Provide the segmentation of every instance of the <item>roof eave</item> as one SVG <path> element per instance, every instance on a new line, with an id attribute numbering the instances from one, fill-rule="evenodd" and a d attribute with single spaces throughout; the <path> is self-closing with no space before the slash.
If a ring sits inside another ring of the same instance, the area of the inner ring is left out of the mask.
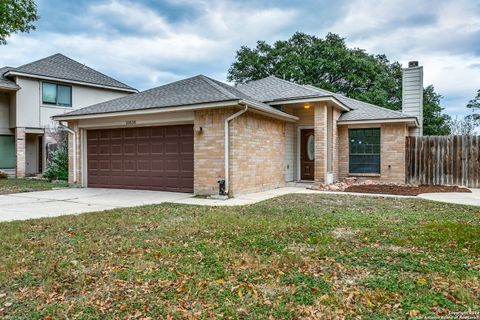
<path id="1" fill-rule="evenodd" d="M 234 106 L 239 103 L 240 100 L 236 99 L 234 100 L 229 100 L 218 102 L 207 103 L 187 105 L 180 105 L 168 107 L 158 107 L 145 109 L 129 110 L 110 112 L 102 112 L 87 114 L 71 115 L 65 114 L 53 116 L 52 115 L 51 119 L 57 121 L 68 121 L 85 119 L 102 118 L 125 116 L 133 115 L 162 113 L 180 111 L 192 111 L 196 110 L 223 107 L 229 107 Z"/>
<path id="2" fill-rule="evenodd" d="M 241 100 L 238 102 L 242 104 L 242 103 L 247 105 L 263 114 L 267 115 L 267 116 L 291 122 L 295 122 L 295 121 L 299 120 L 299 118 L 276 109 L 272 110 L 263 106 L 252 101 L 246 100 Z"/>
<path id="3" fill-rule="evenodd" d="M 21 89 L 19 86 L 15 87 L 11 87 L 3 86 L 0 85 L 0 90 L 15 91 L 17 91 Z"/>
<path id="4" fill-rule="evenodd" d="M 337 125 L 363 124 L 380 123 L 378 124 L 387 123 L 403 123 L 412 124 L 412 126 L 418 127 L 419 125 L 418 119 L 415 117 L 406 117 L 404 118 L 391 118 L 371 119 L 349 120 L 337 120 Z"/>
<path id="5" fill-rule="evenodd" d="M 315 97 L 311 97 L 293 98 L 278 100 L 271 101 L 266 103 L 270 105 L 275 105 L 292 104 L 296 103 L 315 102 L 333 102 L 337 107 L 343 111 L 351 111 L 352 109 L 347 106 L 335 97 L 333 96 L 317 96 Z"/>
<path id="6" fill-rule="evenodd" d="M 44 76 L 36 74 L 13 71 L 7 71 L 4 76 L 21 76 L 45 80 L 57 81 L 69 83 L 100 88 L 125 92 L 136 93 L 139 91 L 133 88 L 129 89 L 130 88 L 125 88 L 113 86 L 109 86 L 98 84 L 87 82 L 60 78 Z"/>
<path id="7" fill-rule="evenodd" d="M 234 106 L 240 104 L 246 104 L 259 113 L 275 118 L 287 121 L 297 121 L 298 117 L 280 111 L 272 110 L 266 108 L 251 101 L 235 99 L 236 100 L 230 100 L 219 102 L 208 103 L 189 105 L 183 105 L 168 107 L 162 107 L 146 109 L 132 110 L 126 111 L 108 112 L 77 115 L 59 115 L 51 117 L 54 121 L 68 121 L 85 119 L 102 118 L 146 114 L 164 113 L 168 112 L 183 111 L 191 111 L 203 109 L 226 107 Z"/>

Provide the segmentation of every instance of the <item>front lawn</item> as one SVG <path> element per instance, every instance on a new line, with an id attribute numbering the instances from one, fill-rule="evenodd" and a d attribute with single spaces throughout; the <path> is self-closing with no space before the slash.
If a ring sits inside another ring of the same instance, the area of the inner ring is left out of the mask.
<path id="1" fill-rule="evenodd" d="M 305 195 L 289 195 L 249 206 L 240 207 L 216 208 L 167 204 L 114 210 L 104 212 L 18 222 L 0 223 L 0 316 L 9 319 L 121 319 L 204 318 L 264 319 L 303 318 L 334 319 L 361 317 L 365 319 L 403 318 L 430 315 L 446 315 L 450 311 L 480 311 L 480 213 L 478 208 L 430 202 L 421 200 L 309 194 Z"/>
<path id="2" fill-rule="evenodd" d="M 56 188 L 62 188 L 68 186 L 68 182 L 51 182 L 46 180 L 32 179 L 24 178 L 20 179 L 12 178 L 7 179 L 0 179 L 0 194 L 5 194 L 25 192 L 48 190 Z"/>

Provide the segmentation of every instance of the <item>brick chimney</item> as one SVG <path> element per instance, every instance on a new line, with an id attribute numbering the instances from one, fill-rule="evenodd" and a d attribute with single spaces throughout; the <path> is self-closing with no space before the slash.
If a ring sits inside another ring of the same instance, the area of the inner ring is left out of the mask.
<path id="1" fill-rule="evenodd" d="M 402 112 L 406 114 L 414 116 L 418 119 L 420 126 L 415 128 L 410 128 L 409 136 L 423 136 L 423 67 L 418 65 L 418 61 L 410 61 L 408 64 L 408 68 L 403 68 L 402 87 Z"/>

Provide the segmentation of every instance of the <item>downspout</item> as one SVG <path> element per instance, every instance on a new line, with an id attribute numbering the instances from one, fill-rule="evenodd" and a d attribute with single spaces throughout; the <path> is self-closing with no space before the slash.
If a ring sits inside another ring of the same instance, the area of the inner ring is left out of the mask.
<path id="1" fill-rule="evenodd" d="M 76 138 L 76 132 L 73 130 L 64 125 L 60 122 L 59 121 L 59 126 L 71 134 L 72 134 L 73 138 L 73 147 L 72 145 L 73 153 L 73 183 L 76 184 L 77 182 L 77 154 L 76 147 L 77 143 Z"/>
<path id="2" fill-rule="evenodd" d="M 230 164 L 229 157 L 229 122 L 239 116 L 246 112 L 248 109 L 248 107 L 245 103 L 245 108 L 234 114 L 225 119 L 224 130 L 225 135 L 224 146 L 224 155 L 225 163 L 224 161 L 225 169 L 224 167 L 225 173 L 225 191 L 229 196 L 229 162 Z"/>

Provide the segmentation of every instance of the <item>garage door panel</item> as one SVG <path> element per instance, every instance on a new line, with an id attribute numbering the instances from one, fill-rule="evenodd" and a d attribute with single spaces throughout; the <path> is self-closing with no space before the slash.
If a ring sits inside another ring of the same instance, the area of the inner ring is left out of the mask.
<path id="1" fill-rule="evenodd" d="M 151 144 L 151 151 L 152 155 L 162 155 L 164 152 L 164 144 L 162 143 L 155 142 Z"/>
<path id="2" fill-rule="evenodd" d="M 146 160 L 139 160 L 137 163 L 137 167 L 139 171 L 149 171 L 151 170 L 150 161 Z"/>
<path id="3" fill-rule="evenodd" d="M 123 152 L 122 146 L 119 144 L 114 144 L 116 145 L 111 145 L 111 147 L 110 151 L 112 155 L 116 155 L 121 156 Z"/>
<path id="4" fill-rule="evenodd" d="M 122 188 L 188 192 L 193 192 L 193 125 L 188 125 L 172 126 L 91 130 L 87 132 L 88 183 L 90 187 Z"/>
<path id="5" fill-rule="evenodd" d="M 167 142 L 165 145 L 165 154 L 172 154 L 177 155 L 179 152 L 180 151 L 178 147 L 178 143 L 176 142 Z"/>
<path id="6" fill-rule="evenodd" d="M 136 155 L 136 145 L 134 143 L 128 142 L 130 143 L 124 144 L 123 149 L 123 154 L 126 155 Z"/>
<path id="7" fill-rule="evenodd" d="M 123 138 L 123 134 L 121 129 L 111 129 L 109 133 L 110 133 L 110 138 L 113 139 L 119 139 Z"/>
<path id="8" fill-rule="evenodd" d="M 101 140 L 109 140 L 110 138 L 111 131 L 100 131 L 100 132 L 97 138 Z"/>
<path id="9" fill-rule="evenodd" d="M 111 160 L 111 166 L 112 170 L 116 170 L 123 171 L 123 161 L 121 160 Z"/>
<path id="10" fill-rule="evenodd" d="M 178 126 L 168 126 L 170 127 L 165 127 L 165 129 L 164 134 L 166 138 L 173 137 L 171 138 L 175 138 L 179 136 L 181 131 Z"/>
<path id="11" fill-rule="evenodd" d="M 149 155 L 150 153 L 150 143 L 146 142 L 139 143 L 137 146 L 137 154 L 142 155 Z"/>

